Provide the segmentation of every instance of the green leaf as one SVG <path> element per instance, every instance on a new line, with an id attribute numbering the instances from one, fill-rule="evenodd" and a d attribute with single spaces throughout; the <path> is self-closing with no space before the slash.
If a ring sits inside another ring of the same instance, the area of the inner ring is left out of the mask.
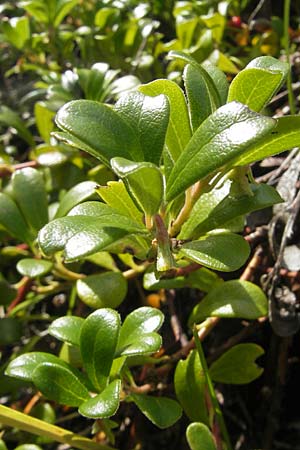
<path id="1" fill-rule="evenodd" d="M 48 203 L 44 180 L 42 175 L 40 172 L 33 168 L 28 167 L 17 171 L 13 174 L 12 179 L 13 196 L 16 201 L 26 220 L 35 232 L 38 232 L 48 221 Z"/>
<path id="2" fill-rule="evenodd" d="M 106 252 L 102 251 L 104 252 L 99 252 L 93 255 L 87 257 L 86 260 L 91 262 L 96 265 L 101 267 L 107 270 L 113 271 L 117 271 L 119 270 L 113 257 L 110 253 Z"/>
<path id="3" fill-rule="evenodd" d="M 67 162 L 69 158 L 75 154 L 77 150 L 61 145 L 41 144 L 30 152 L 30 158 L 36 161 L 41 166 L 52 167 L 59 166 Z"/>
<path id="4" fill-rule="evenodd" d="M 245 344 L 240 344 L 236 345 L 224 353 L 224 354 L 211 364 L 209 371 L 212 380 L 216 382 L 232 384 L 247 384 L 258 378 L 264 370 L 256 365 L 255 360 L 260 356 L 264 354 L 263 348 L 253 343 L 247 343 Z"/>
<path id="5" fill-rule="evenodd" d="M 15 128 L 17 130 L 18 136 L 22 138 L 28 145 L 34 147 L 35 143 L 33 137 L 31 133 L 27 128 L 24 123 L 20 118 L 18 114 L 11 109 L 5 106 L 1 106 L 0 111 L 0 123 L 4 123 L 6 126 Z"/>
<path id="6" fill-rule="evenodd" d="M 13 17 L 7 21 L 2 20 L 2 29 L 7 40 L 14 46 L 18 49 L 23 49 L 25 45 L 30 38 L 30 26 L 28 17 L 24 16 L 22 17 Z"/>
<path id="7" fill-rule="evenodd" d="M 59 218 L 45 226 L 40 232 L 38 238 L 40 247 L 45 255 L 51 255 L 60 250 L 64 250 L 64 256 L 66 261 L 74 261 L 97 252 L 105 248 L 111 244 L 127 235 L 129 232 L 124 229 L 116 228 L 116 224 L 112 227 L 106 224 L 102 224 L 96 217 L 76 216 L 71 216 L 73 217 Z"/>
<path id="8" fill-rule="evenodd" d="M 66 342 L 63 342 L 62 346 L 61 346 L 59 354 L 59 358 L 73 367 L 82 368 L 82 360 L 80 352 L 79 346 L 71 344 L 71 345 Z M 94 387 L 90 383 L 90 390 L 93 391 Z M 71 336 L 67 335 L 69 336 L 63 336 L 67 339 Z"/>
<path id="9" fill-rule="evenodd" d="M 81 280 L 78 280 L 76 284 L 77 294 L 82 301 L 89 306 L 94 309 L 105 307 L 115 308 L 119 306 L 126 296 L 127 292 L 127 282 L 121 272 L 106 272 L 105 273 L 97 274 L 88 276 Z"/>
<path id="10" fill-rule="evenodd" d="M 52 407 L 50 403 L 46 402 L 45 403 L 43 402 L 44 403 L 39 403 L 32 408 L 30 415 L 43 421 L 50 424 L 54 424 L 56 421 L 56 413 L 54 407 Z M 38 442 L 43 443 L 49 443 L 50 439 L 46 437 L 38 439 Z"/>
<path id="11" fill-rule="evenodd" d="M 50 143 L 50 135 L 53 130 L 54 126 L 53 117 L 54 119 L 55 114 L 54 112 L 47 108 L 45 104 L 42 102 L 36 102 L 34 108 L 34 113 L 37 127 L 40 135 L 46 143 Z"/>
<path id="12" fill-rule="evenodd" d="M 150 355 L 158 351 L 161 347 L 162 343 L 162 339 L 160 335 L 154 332 L 148 333 L 142 335 L 139 340 L 137 339 L 131 341 L 128 345 L 123 347 L 118 351 L 118 349 L 115 356 L 127 356 L 146 355 Z"/>
<path id="13" fill-rule="evenodd" d="M 209 429 L 204 423 L 195 422 L 188 425 L 186 432 L 187 440 L 191 450 L 216 450 L 215 440 L 214 442 L 213 436 Z"/>
<path id="14" fill-rule="evenodd" d="M 53 266 L 53 263 L 49 261 L 39 259 L 27 258 L 26 258 L 19 261 L 18 262 L 16 267 L 18 271 L 21 275 L 26 276 L 30 278 L 36 278 L 44 275 L 51 271 Z"/>
<path id="15" fill-rule="evenodd" d="M 180 239 L 187 239 L 191 237 L 197 237 L 202 234 L 214 229 L 226 227 L 226 223 L 242 215 L 271 206 L 277 203 L 281 203 L 282 199 L 276 190 L 271 186 L 260 184 L 249 184 L 251 195 L 238 195 L 229 192 L 230 183 L 220 189 L 217 189 L 209 193 L 202 195 L 195 205 L 187 222 L 185 223 L 179 236 Z"/>
<path id="16" fill-rule="evenodd" d="M 245 154 L 239 156 L 233 165 L 246 165 L 251 163 L 279 153 L 300 146 L 300 116 L 284 116 L 277 119 L 277 126 L 271 133 L 249 147 L 249 148 Z"/>
<path id="17" fill-rule="evenodd" d="M 222 233 L 220 234 L 213 234 L 204 236 L 200 240 L 187 243 L 182 246 L 179 253 L 179 257 L 184 257 L 211 269 L 228 272 L 237 270 L 243 265 L 249 256 L 250 252 L 250 246 L 244 238 L 236 234 L 230 233 Z"/>
<path id="18" fill-rule="evenodd" d="M 99 63 L 91 69 L 77 69 L 76 72 L 78 76 L 78 82 L 81 88 L 84 93 L 84 97 L 89 100 L 101 101 L 101 99 L 103 96 L 104 88 L 103 84 L 105 76 L 105 72 L 108 72 L 109 68 L 109 65 L 104 63 Z"/>
<path id="19" fill-rule="evenodd" d="M 57 28 L 63 20 L 77 4 L 78 4 L 79 0 L 58 0 L 56 3 L 56 7 L 55 16 L 53 24 L 55 28 Z"/>
<path id="20" fill-rule="evenodd" d="M 139 87 L 139 90 L 146 95 L 156 96 L 162 94 L 167 96 L 170 106 L 170 115 L 166 138 L 166 143 L 173 160 L 176 161 L 187 145 L 191 137 L 191 130 L 186 101 L 183 92 L 176 83 L 169 80 L 155 80 L 155 81 Z"/>
<path id="21" fill-rule="evenodd" d="M 208 423 L 208 415 L 205 397 L 206 387 L 205 378 L 198 354 L 196 350 L 192 350 L 186 360 L 180 360 L 177 365 L 174 376 L 174 384 L 176 395 L 185 413 L 190 420 Z"/>
<path id="22" fill-rule="evenodd" d="M 124 181 L 109 181 L 106 186 L 100 186 L 97 190 L 98 194 L 104 201 L 107 204 L 118 211 L 120 213 L 132 218 L 134 220 L 139 223 L 143 223 L 143 216 L 140 210 L 138 209 L 128 193 L 123 182 Z"/>
<path id="23" fill-rule="evenodd" d="M 136 234 L 132 235 L 126 236 L 118 241 L 113 243 L 105 248 L 106 250 L 117 255 L 122 254 L 129 254 L 133 256 L 142 261 L 143 261 L 147 258 L 151 244 L 151 235 L 145 236 L 140 236 Z"/>
<path id="24" fill-rule="evenodd" d="M 43 362 L 36 367 L 32 375 L 32 379 L 37 388 L 48 398 L 62 404 L 70 406 L 78 406 L 90 397 L 89 392 L 85 385 L 81 383 L 80 379 L 76 375 L 76 371 L 71 366 L 67 367 L 63 365 L 49 362 Z"/>
<path id="25" fill-rule="evenodd" d="M 19 209 L 16 204 L 11 197 L 5 194 L 0 192 L 0 225 L 6 229 L 9 234 L 23 242 L 30 243 L 34 240 L 34 236 L 28 228 L 26 223 Z"/>
<path id="26" fill-rule="evenodd" d="M 167 183 L 167 199 L 171 200 L 197 181 L 202 179 L 226 165 L 228 166 L 231 162 L 241 154 L 246 151 L 249 146 L 257 141 L 272 130 L 276 124 L 275 119 L 260 115 L 250 110 L 245 106 L 237 102 L 232 102 L 221 107 L 203 122 L 194 134 L 188 145 L 174 166 Z"/>
<path id="27" fill-rule="evenodd" d="M 133 92 L 121 97 L 115 105 L 115 109 L 121 117 L 125 119 L 133 129 L 136 129 L 139 137 L 140 146 L 144 155 L 144 161 L 150 162 L 159 165 L 164 145 L 169 119 L 170 109 L 168 101 L 165 95 L 158 95 L 154 97 L 147 96 L 140 92 Z"/>
<path id="28" fill-rule="evenodd" d="M 46 23 L 50 21 L 49 17 L 50 15 L 50 11 L 55 11 L 53 7 L 53 3 L 51 0 L 49 3 L 50 8 L 41 0 L 26 0 L 21 3 L 22 8 L 23 8 L 39 22 Z"/>
<path id="29" fill-rule="evenodd" d="M 96 192 L 97 184 L 92 181 L 85 181 L 78 184 L 73 187 L 65 194 L 60 203 L 57 211 L 55 215 L 55 218 L 63 217 L 74 207 L 78 204 L 86 200 L 90 197 Z"/>
<path id="30" fill-rule="evenodd" d="M 222 102 L 220 96 L 220 94 L 214 81 L 210 74 L 194 59 L 190 56 L 180 51 L 171 51 L 168 55 L 168 59 L 178 59 L 195 67 L 201 74 L 204 81 L 206 85 L 207 92 L 209 93 L 210 102 L 211 106 L 211 110 L 214 111 L 221 106 Z"/>
<path id="31" fill-rule="evenodd" d="M 258 318 L 266 315 L 268 311 L 268 304 L 266 296 L 260 288 L 251 282 L 240 280 L 230 280 L 214 287 L 202 300 L 199 304 L 195 306 L 189 318 L 189 323 L 190 327 L 194 323 L 198 323 L 211 316 L 229 318 L 257 319 Z"/>
<path id="32" fill-rule="evenodd" d="M 179 404 L 174 400 L 169 398 L 163 397 L 156 397 L 140 394 L 130 394 L 130 397 L 141 411 L 153 424 L 162 429 L 167 428 L 173 425 L 180 418 L 182 414 L 182 410 Z"/>
<path id="33" fill-rule="evenodd" d="M 65 132 L 62 136 L 66 138 L 68 142 L 73 142 L 73 145 L 86 151 L 95 157 L 101 160 L 104 164 L 108 165 L 111 158 L 119 156 L 138 161 L 143 159 L 143 154 L 140 145 L 137 133 L 117 112 L 113 110 L 110 106 L 93 101 L 87 100 L 79 100 L 69 102 L 60 109 L 57 114 L 56 119 L 57 126 Z"/>
<path id="34" fill-rule="evenodd" d="M 117 312 L 108 308 L 104 308 L 96 311 L 87 317 L 81 329 L 80 340 L 80 348 L 83 364 L 92 383 L 100 392 L 106 387 L 116 348 L 118 342 L 120 327 L 120 318 Z"/>
<path id="35" fill-rule="evenodd" d="M 163 314 L 159 310 L 149 307 L 142 307 L 135 310 L 127 316 L 121 328 L 118 345 L 116 352 L 118 356 L 123 355 L 150 354 L 158 350 L 161 345 L 161 339 L 159 335 L 155 333 L 161 326 L 164 319 Z"/>
<path id="36" fill-rule="evenodd" d="M 5 371 L 6 375 L 21 379 L 25 381 L 32 381 L 32 376 L 33 372 L 37 366 L 43 363 L 49 363 L 65 365 L 67 367 L 68 367 L 66 363 L 54 355 L 48 353 L 42 352 L 30 352 L 19 356 L 9 363 L 9 364 Z"/>
<path id="37" fill-rule="evenodd" d="M 171 289 L 178 289 L 182 288 L 187 287 L 198 289 L 204 292 L 208 292 L 212 287 L 215 283 L 220 282 L 220 278 L 213 272 L 205 268 L 201 268 L 196 271 L 184 276 L 178 276 L 174 278 L 167 279 L 163 279 L 157 278 L 156 273 L 152 265 L 145 273 L 143 280 L 143 285 L 144 289 L 148 290 Z"/>
<path id="38" fill-rule="evenodd" d="M 76 346 L 80 346 L 80 338 L 81 328 L 84 322 L 84 318 L 73 316 L 65 316 L 57 319 L 53 321 L 50 325 L 48 329 L 48 333 L 58 339 L 69 344 Z"/>
<path id="39" fill-rule="evenodd" d="M 125 183 L 132 198 L 140 209 L 147 215 L 151 216 L 158 212 L 160 206 L 163 200 L 164 190 L 162 174 L 158 167 L 153 164 L 148 162 L 140 163 L 135 163 L 122 158 L 113 158 L 111 161 L 112 168 L 120 178 L 123 178 Z"/>
<path id="40" fill-rule="evenodd" d="M 203 71 L 200 71 L 198 67 L 189 63 L 185 68 L 183 75 L 184 82 L 187 95 L 193 131 L 194 132 L 207 117 L 214 112 L 215 108 L 212 108 L 208 87 L 204 78 L 203 77 Z M 220 96 L 221 100 L 221 104 L 225 104 L 228 91 L 228 82 L 224 73 L 214 65 L 206 65 L 206 66 L 202 66 L 204 71 L 205 69 L 211 77 Z"/>
<path id="41" fill-rule="evenodd" d="M 101 419 L 105 418 L 110 417 L 115 414 L 119 406 L 120 400 L 121 380 L 114 380 L 98 395 L 81 404 L 79 408 L 79 413 L 84 416 L 90 418 Z"/>
<path id="42" fill-rule="evenodd" d="M 42 251 L 47 255 L 53 254 L 57 251 L 64 249 L 65 258 L 69 261 L 77 259 L 90 254 L 95 253 L 131 233 L 147 233 L 146 229 L 142 226 L 134 222 L 130 218 L 120 214 L 105 204 L 98 202 L 85 202 L 72 209 L 67 217 L 59 218 L 51 222 L 40 231 L 38 238 Z"/>
<path id="43" fill-rule="evenodd" d="M 281 61 L 270 56 L 263 56 L 253 59 L 243 70 L 239 72 L 231 83 L 228 95 L 228 102 L 237 101 L 246 105 L 251 109 L 259 112 L 271 99 L 282 85 L 289 71 L 289 65 L 285 62 Z"/>

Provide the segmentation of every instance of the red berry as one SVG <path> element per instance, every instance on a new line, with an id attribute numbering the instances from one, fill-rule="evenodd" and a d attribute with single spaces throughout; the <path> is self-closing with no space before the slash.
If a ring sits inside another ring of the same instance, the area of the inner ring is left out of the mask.
<path id="1" fill-rule="evenodd" d="M 242 22 L 242 21 L 240 16 L 232 16 L 231 20 L 230 21 L 230 25 L 237 28 L 241 28 Z"/>

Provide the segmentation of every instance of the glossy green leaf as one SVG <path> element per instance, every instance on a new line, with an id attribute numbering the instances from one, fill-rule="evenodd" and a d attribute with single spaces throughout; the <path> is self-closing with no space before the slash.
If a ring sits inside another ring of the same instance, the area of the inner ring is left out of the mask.
<path id="1" fill-rule="evenodd" d="M 180 51 L 171 51 L 168 55 L 168 59 L 178 59 L 195 67 L 199 71 L 200 71 L 203 79 L 206 85 L 206 88 L 210 98 L 211 110 L 214 111 L 221 106 L 222 102 L 217 88 L 212 78 L 208 72 L 194 59 L 190 56 Z"/>
<path id="2" fill-rule="evenodd" d="M 228 95 L 228 102 L 237 101 L 246 105 L 251 109 L 255 111 L 260 111 L 271 99 L 282 85 L 289 71 L 289 65 L 285 62 L 281 61 L 270 56 L 264 56 L 253 59 L 242 71 L 240 71 L 231 83 Z"/>
<path id="3" fill-rule="evenodd" d="M 226 55 L 216 48 L 213 53 L 213 57 L 215 54 L 216 56 L 218 67 L 223 73 L 233 74 L 236 75 L 240 71 L 235 63 L 233 62 L 234 58 L 229 55 Z"/>
<path id="4" fill-rule="evenodd" d="M 120 318 L 117 312 L 108 308 L 104 308 L 96 311 L 87 317 L 81 329 L 80 340 L 80 350 L 84 366 L 89 377 L 93 384 L 100 392 L 106 387 L 116 348 L 118 342 L 120 327 Z"/>
<path id="5" fill-rule="evenodd" d="M 91 69 L 87 69 L 83 68 L 77 69 L 76 72 L 78 76 L 78 82 L 81 88 L 84 93 L 84 97 L 89 100 L 101 101 L 102 94 L 104 90 L 104 84 L 103 86 L 106 71 L 107 73 L 109 69 L 109 65 L 105 63 L 99 63 L 95 65 L 97 66 Z"/>
<path id="6" fill-rule="evenodd" d="M 47 106 L 42 102 L 36 102 L 34 108 L 34 113 L 37 127 L 40 135 L 46 143 L 50 143 L 50 134 L 53 130 L 54 126 L 54 122 L 53 119 L 55 115 L 55 113 L 47 108 Z"/>
<path id="7" fill-rule="evenodd" d="M 161 344 L 161 337 L 155 333 L 162 325 L 164 318 L 162 312 L 154 308 L 148 307 L 142 307 L 135 310 L 127 316 L 121 328 L 118 345 L 116 352 L 119 355 L 129 355 L 145 353 L 149 354 L 158 350 Z"/>
<path id="8" fill-rule="evenodd" d="M 168 101 L 165 95 L 159 95 L 152 97 L 145 95 L 141 92 L 133 92 L 122 96 L 115 105 L 115 109 L 119 114 L 123 118 L 129 123 L 132 128 L 137 130 L 139 140 L 144 156 L 144 161 L 150 162 L 159 165 L 163 149 L 168 125 L 169 121 L 170 109 Z"/>
<path id="9" fill-rule="evenodd" d="M 128 345 L 124 346 L 118 350 L 117 350 L 116 354 L 119 358 L 119 356 L 127 356 L 146 355 L 150 355 L 160 350 L 162 343 L 162 339 L 160 335 L 154 332 L 150 333 L 147 333 L 140 336 L 140 339 L 135 339 L 128 343 Z"/>
<path id="10" fill-rule="evenodd" d="M 82 368 L 82 360 L 80 352 L 79 346 L 75 345 L 71 345 L 66 342 L 64 342 L 61 347 L 60 350 L 59 354 L 59 358 L 73 367 L 80 368 Z M 92 392 L 95 388 L 91 385 L 90 384 L 90 389 Z M 71 336 L 63 336 L 67 339 Z"/>
<path id="11" fill-rule="evenodd" d="M 180 250 L 179 255 L 211 269 L 228 272 L 237 270 L 243 265 L 249 256 L 250 252 L 250 247 L 246 240 L 241 236 L 231 233 L 223 233 L 219 234 L 215 234 L 207 235 L 196 241 L 189 242 L 183 245 Z"/>
<path id="12" fill-rule="evenodd" d="M 101 393 L 94 397 L 81 404 L 79 408 L 79 413 L 84 416 L 90 418 L 101 419 L 110 417 L 115 414 L 119 406 L 120 400 L 121 380 L 113 380 Z"/>
<path id="13" fill-rule="evenodd" d="M 77 281 L 76 285 L 78 297 L 87 305 L 94 309 L 105 307 L 115 308 L 119 306 L 126 296 L 127 292 L 127 282 L 121 272 L 106 272 L 104 273 L 87 276 L 83 279 Z"/>
<path id="14" fill-rule="evenodd" d="M 182 410 L 179 404 L 174 400 L 169 398 L 163 397 L 156 397 L 140 394 L 130 394 L 130 397 L 141 411 L 153 424 L 162 429 L 167 428 L 173 425 L 180 418 L 182 414 Z"/>
<path id="15" fill-rule="evenodd" d="M 207 117 L 214 112 L 215 108 L 212 109 L 208 87 L 202 73 L 197 66 L 188 63 L 185 67 L 183 75 L 184 82 L 187 95 L 192 126 L 194 132 Z M 225 104 L 228 91 L 228 82 L 224 73 L 214 65 L 207 65 L 203 66 L 203 70 L 206 70 L 212 79 L 219 93 L 221 104 Z"/>
<path id="16" fill-rule="evenodd" d="M 30 278 L 36 278 L 44 275 L 51 271 L 53 264 L 52 262 L 40 259 L 29 258 L 25 258 L 18 261 L 16 268 L 21 275 L 26 276 Z"/>
<path id="17" fill-rule="evenodd" d="M 198 323 L 211 316 L 229 318 L 256 319 L 266 315 L 268 311 L 268 304 L 267 299 L 261 288 L 250 282 L 241 280 L 231 280 L 220 284 L 213 288 L 202 300 L 199 304 L 195 306 L 189 318 L 189 324 Z"/>
<path id="18" fill-rule="evenodd" d="M 106 186 L 100 186 L 97 190 L 99 195 L 108 205 L 117 210 L 122 214 L 126 215 L 130 217 L 139 223 L 143 223 L 143 215 L 134 203 L 127 191 L 123 182 L 124 181 L 109 181 Z"/>
<path id="19" fill-rule="evenodd" d="M 167 96 L 170 106 L 170 115 L 166 138 L 166 143 L 173 160 L 176 161 L 187 145 L 191 137 L 191 130 L 186 101 L 183 92 L 176 83 L 169 80 L 155 80 L 155 81 L 139 87 L 139 90 L 146 95 L 156 96 L 162 94 Z"/>
<path id="20" fill-rule="evenodd" d="M 264 370 L 256 364 L 255 361 L 258 357 L 264 354 L 263 348 L 253 343 L 247 343 L 245 344 L 240 344 L 236 345 L 224 353 L 224 354 L 211 364 L 209 371 L 211 379 L 216 382 L 231 384 L 247 384 L 259 377 Z"/>
<path id="21" fill-rule="evenodd" d="M 0 305 L 7 305 L 9 304 L 16 298 L 17 294 L 17 289 L 16 289 L 12 286 L 4 279 L 0 279 Z"/>
<path id="22" fill-rule="evenodd" d="M 192 350 L 186 360 L 180 360 L 177 365 L 174 376 L 174 384 L 176 396 L 188 418 L 193 421 L 200 421 L 208 424 L 208 415 L 205 397 L 206 395 L 206 385 L 205 378 L 198 354 L 196 350 Z"/>
<path id="23" fill-rule="evenodd" d="M 42 251 L 47 255 L 52 254 L 60 250 L 64 250 L 66 260 L 74 260 L 90 254 L 95 253 L 131 233 L 147 233 L 146 229 L 129 218 L 119 213 L 109 206 L 99 202 L 86 202 L 77 206 L 71 210 L 68 216 L 56 219 L 44 227 L 40 232 L 38 238 Z"/>
<path id="24" fill-rule="evenodd" d="M 197 181 L 202 179 L 229 164 L 242 153 L 246 151 L 249 146 L 257 141 L 272 130 L 276 124 L 275 119 L 260 115 L 250 110 L 245 106 L 237 102 L 232 102 L 221 107 L 203 122 L 194 134 L 188 145 L 177 161 L 170 175 L 167 185 L 167 199 L 171 200 Z"/>
<path id="25" fill-rule="evenodd" d="M 277 126 L 272 132 L 251 146 L 249 148 L 245 154 L 239 156 L 233 165 L 246 165 L 251 163 L 279 153 L 300 146 L 300 116 L 284 116 L 277 119 Z"/>
<path id="26" fill-rule="evenodd" d="M 62 217 L 69 213 L 70 210 L 78 204 L 86 200 L 90 197 L 96 192 L 97 184 L 92 181 L 85 181 L 76 185 L 69 190 L 62 199 L 59 205 L 59 207 L 55 215 L 55 219 L 56 218 Z"/>
<path id="27" fill-rule="evenodd" d="M 113 271 L 117 271 L 120 269 L 118 269 L 115 261 L 111 254 L 105 251 L 101 252 L 99 252 L 93 255 L 88 256 L 86 259 L 94 264 L 103 268 L 107 270 Z"/>
<path id="28" fill-rule="evenodd" d="M 178 289 L 182 288 L 187 287 L 198 289 L 204 292 L 208 292 L 212 288 L 214 284 L 220 282 L 220 278 L 213 272 L 203 267 L 194 272 L 184 276 L 177 276 L 177 277 L 168 279 L 168 278 L 162 279 L 158 278 L 156 272 L 152 266 L 145 272 L 143 280 L 143 285 L 144 289 L 152 291 L 160 289 Z"/>
<path id="29" fill-rule="evenodd" d="M 10 345 L 20 341 L 21 338 L 23 334 L 23 328 L 21 323 L 19 319 L 12 317 L 3 317 L 1 318 L 0 319 L 0 346 Z"/>
<path id="30" fill-rule="evenodd" d="M 18 49 L 22 49 L 30 38 L 30 26 L 28 17 L 24 16 L 20 17 L 13 17 L 7 21 L 2 20 L 2 29 L 7 40 L 14 46 Z"/>
<path id="31" fill-rule="evenodd" d="M 119 156 L 138 161 L 143 159 L 143 154 L 140 145 L 137 133 L 117 112 L 107 105 L 88 100 L 78 100 L 69 102 L 58 111 L 56 118 L 57 125 L 65 132 L 62 136 L 66 138 L 68 142 L 73 142 L 74 145 L 86 151 L 95 157 L 101 160 L 104 164 L 108 165 L 111 158 Z"/>
<path id="32" fill-rule="evenodd" d="M 43 362 L 36 367 L 32 375 L 32 379 L 37 388 L 48 398 L 62 404 L 70 406 L 78 406 L 90 397 L 89 392 L 85 385 L 81 383 L 80 379 L 76 375 L 76 371 L 71 366 L 67 367 L 63 365 L 49 362 Z"/>
<path id="33" fill-rule="evenodd" d="M 84 318 L 73 316 L 65 316 L 57 319 L 53 321 L 50 325 L 48 329 L 48 333 L 58 339 L 62 341 L 72 345 L 79 346 L 80 344 L 80 338 L 81 328 L 84 322 Z"/>
<path id="34" fill-rule="evenodd" d="M 30 152 L 30 158 L 36 161 L 41 166 L 52 167 L 59 166 L 67 162 L 67 160 L 77 152 L 77 150 L 59 144 L 55 145 L 45 144 L 41 144 Z"/>
<path id="35" fill-rule="evenodd" d="M 56 421 L 56 413 L 54 408 L 50 403 L 46 402 L 44 403 L 39 403 L 32 408 L 30 415 L 41 420 L 42 420 L 47 423 L 54 424 Z M 49 442 L 48 438 L 44 437 L 44 439 L 39 439 L 38 442 L 46 441 L 47 439 L 47 443 Z"/>
<path id="36" fill-rule="evenodd" d="M 106 250 L 117 255 L 122 254 L 129 254 L 142 261 L 146 260 L 151 244 L 151 235 L 145 236 L 136 234 L 128 235 L 118 241 L 113 243 L 105 248 Z"/>
<path id="37" fill-rule="evenodd" d="M 26 220 L 35 232 L 39 231 L 48 221 L 48 200 L 43 177 L 41 173 L 35 169 L 29 167 L 17 171 L 13 174 L 12 181 L 13 195 Z"/>
<path id="38" fill-rule="evenodd" d="M 35 145 L 34 139 L 31 133 L 28 129 L 23 121 L 16 112 L 9 108 L 5 106 L 1 106 L 0 111 L 0 123 L 2 123 L 9 127 L 12 127 L 16 129 L 19 137 L 23 139 L 30 146 L 34 147 Z"/>
<path id="39" fill-rule="evenodd" d="M 32 381 L 32 376 L 33 372 L 37 366 L 43 363 L 63 364 L 67 367 L 66 363 L 54 355 L 48 353 L 42 352 L 30 352 L 19 356 L 9 363 L 5 373 L 10 376 L 21 379 L 25 381 Z"/>
<path id="40" fill-rule="evenodd" d="M 104 249 L 111 244 L 129 234 L 125 229 L 116 228 L 116 224 L 112 227 L 106 224 L 103 225 L 98 219 L 93 217 L 71 216 L 73 217 L 60 218 L 50 223 L 41 230 L 38 238 L 40 246 L 45 255 L 51 255 L 58 251 L 64 250 L 64 256 L 66 261 L 73 261 L 92 254 Z"/>
<path id="41" fill-rule="evenodd" d="M 158 212 L 160 206 L 163 200 L 164 190 L 162 173 L 158 167 L 151 163 L 146 162 L 142 163 L 137 163 L 121 158 L 113 158 L 111 161 L 112 169 L 116 172 L 119 177 L 124 179 L 125 184 L 128 188 L 130 194 L 137 205 L 147 215 L 151 216 Z"/>
<path id="42" fill-rule="evenodd" d="M 226 227 L 227 222 L 245 214 L 271 206 L 277 203 L 281 203 L 282 199 L 276 190 L 272 186 L 253 184 L 249 185 L 252 195 L 237 195 L 234 192 L 230 195 L 230 183 L 223 188 L 213 191 L 207 194 L 203 194 L 195 205 L 189 218 L 183 227 L 179 237 L 181 239 L 187 239 L 191 237 L 197 237 L 213 229 Z"/>
<path id="43" fill-rule="evenodd" d="M 19 209 L 13 199 L 9 196 L 4 193 L 0 193 L 0 226 L 6 229 L 9 234 L 18 239 L 27 243 L 34 241 L 34 236 L 28 227 Z"/>
<path id="44" fill-rule="evenodd" d="M 212 434 L 209 429 L 204 423 L 195 422 L 190 424 L 187 428 L 186 433 L 187 440 L 191 450 L 216 450 L 215 442 Z"/>

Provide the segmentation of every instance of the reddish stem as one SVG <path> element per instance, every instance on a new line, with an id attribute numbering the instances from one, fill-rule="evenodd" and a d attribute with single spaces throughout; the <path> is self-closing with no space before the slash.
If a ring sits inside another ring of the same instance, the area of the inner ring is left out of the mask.
<path id="1" fill-rule="evenodd" d="M 31 279 L 28 277 L 23 277 L 21 286 L 19 287 L 16 298 L 11 302 L 7 309 L 7 315 L 14 309 L 16 305 L 17 305 L 23 301 L 32 284 L 32 279 Z"/>

